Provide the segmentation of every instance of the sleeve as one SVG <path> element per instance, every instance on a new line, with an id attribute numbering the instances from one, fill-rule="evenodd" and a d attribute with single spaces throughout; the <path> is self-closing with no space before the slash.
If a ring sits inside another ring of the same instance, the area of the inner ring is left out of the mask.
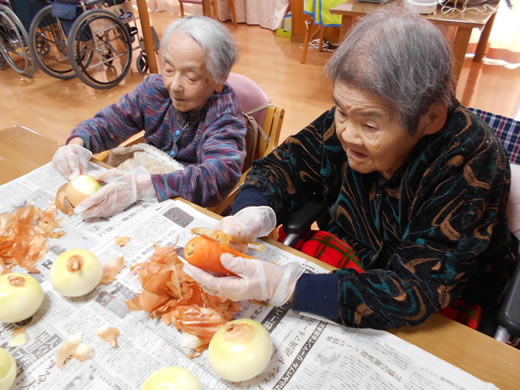
<path id="1" fill-rule="evenodd" d="M 119 102 L 107 106 L 97 113 L 94 117 L 81 122 L 72 132 L 67 141 L 73 138 L 78 137 L 82 138 L 86 148 L 96 153 L 113 148 L 133 135 L 144 129 L 144 101 L 149 89 L 149 82 L 150 76 L 146 80 L 129 93 L 122 96 Z"/>
<path id="2" fill-rule="evenodd" d="M 332 275 L 307 275 L 298 282 L 293 302 L 295 310 L 314 312 L 347 326 L 387 329 L 420 324 L 434 313 L 450 305 L 455 298 L 474 300 L 479 303 L 492 296 L 497 297 L 514 266 L 516 241 L 508 230 L 504 215 L 509 188 L 509 169 L 504 154 L 493 150 L 493 142 L 483 142 L 471 157 L 464 160 L 452 159 L 426 173 L 410 207 L 409 216 L 399 244 L 392 249 L 385 240 L 372 269 L 362 273 L 347 269 L 338 270 Z"/>
<path id="3" fill-rule="evenodd" d="M 316 197 L 321 197 L 329 190 L 326 184 L 329 180 L 329 176 L 335 173 L 336 169 L 332 168 L 325 170 L 321 168 L 334 160 L 335 151 L 326 150 L 326 144 L 330 138 L 327 134 L 333 135 L 334 108 L 322 115 L 294 136 L 288 137 L 283 143 L 267 156 L 254 162 L 251 170 L 248 174 L 237 196 L 237 201 L 241 203 L 240 207 L 247 206 L 241 193 L 250 193 L 252 188 L 262 193 L 270 206 L 275 210 L 278 222 L 283 223 L 290 213 L 302 206 L 304 202 Z"/>
<path id="4" fill-rule="evenodd" d="M 162 175 L 152 175 L 152 179 L 159 201 L 178 196 L 204 207 L 218 204 L 232 190 L 239 180 L 242 173 L 241 169 L 246 155 L 245 140 L 246 127 L 242 120 L 235 115 L 224 114 L 205 131 L 207 135 L 199 147 L 199 163 L 187 165 L 184 170 Z"/>

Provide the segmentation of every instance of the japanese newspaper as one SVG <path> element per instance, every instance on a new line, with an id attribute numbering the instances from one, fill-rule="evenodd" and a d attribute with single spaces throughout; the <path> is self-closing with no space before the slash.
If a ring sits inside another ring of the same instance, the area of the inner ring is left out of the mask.
<path id="1" fill-rule="evenodd" d="M 183 346 L 182 334 L 173 326 L 167 326 L 144 311 L 129 311 L 125 302 L 134 297 L 141 287 L 138 275 L 129 270 L 132 265 L 144 261 L 152 254 L 154 245 L 183 247 L 192 236 L 191 229 L 195 227 L 214 227 L 216 220 L 181 201 L 169 200 L 162 202 L 139 202 L 120 214 L 108 219 L 85 221 L 76 215 L 70 216 L 59 213 L 60 222 L 65 235 L 57 239 L 48 239 L 48 252 L 38 264 L 39 274 L 32 274 L 41 284 L 44 291 L 44 303 L 32 318 L 20 324 L 0 324 L 0 346 L 10 351 L 19 366 L 14 389 L 85 390 L 138 390 L 149 375 L 165 366 L 181 366 L 191 371 L 205 389 L 378 389 L 466 389 L 470 390 L 497 389 L 494 385 L 482 381 L 431 354 L 384 331 L 352 329 L 300 314 L 288 308 L 242 302 L 242 311 L 235 317 L 254 319 L 262 323 L 271 334 L 274 350 L 268 367 L 258 376 L 246 382 L 231 383 L 219 378 L 211 369 L 206 350 L 201 356 L 190 359 L 191 349 Z M 85 297 L 65 298 L 54 290 L 49 280 L 49 270 L 54 259 L 66 249 L 83 248 L 93 251 L 103 263 L 118 256 L 124 256 L 125 268 L 112 283 L 99 286 Z M 57 190 L 65 180 L 49 164 L 0 187 L 0 213 L 29 204 L 45 209 L 54 198 Z M 72 359 L 61 369 L 56 366 L 56 352 L 63 342 L 81 335 L 82 342 L 90 345 L 94 352 L 92 358 L 82 362 Z M 274 263 L 298 262 L 314 273 L 329 272 L 313 263 L 266 243 L 264 251 L 249 254 Z M 95 331 L 106 324 L 120 329 L 118 345 L 115 349 L 97 336 Z M 15 346 L 11 344 L 12 333 L 23 324 L 26 328 L 27 343 Z M 123 247 L 116 245 L 115 238 L 120 236 L 130 237 L 129 243 Z M 16 267 L 12 271 L 26 272 Z"/>

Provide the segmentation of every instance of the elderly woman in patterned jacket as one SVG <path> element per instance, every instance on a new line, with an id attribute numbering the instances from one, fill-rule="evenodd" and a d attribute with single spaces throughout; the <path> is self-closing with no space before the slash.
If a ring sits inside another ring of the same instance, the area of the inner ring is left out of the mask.
<path id="1" fill-rule="evenodd" d="M 510 168 L 504 149 L 492 130 L 454 98 L 451 51 L 442 34 L 424 18 L 393 7 L 383 7 L 356 23 L 326 67 L 332 79 L 335 106 L 294 136 L 290 137 L 269 155 L 255 162 L 233 205 L 233 215 L 223 219 L 216 227 L 248 240 L 267 234 L 308 200 L 321 201 L 327 208 L 318 220 L 319 232 L 310 232 L 304 240 L 302 250 L 340 269 L 330 274 L 311 274 L 295 263 L 277 264 L 222 255 L 221 264 L 239 276 L 215 277 L 193 266 L 185 266 L 185 270 L 211 293 L 237 300 L 260 299 L 278 306 L 290 301 L 292 309 L 321 316 L 346 326 L 386 329 L 420 324 L 434 313 L 447 310 L 460 302 L 469 303 L 491 316 L 510 278 L 517 260 L 518 242 L 507 227 L 506 206 L 509 194 Z"/>
<path id="2" fill-rule="evenodd" d="M 118 103 L 105 107 L 92 118 L 80 123 L 72 132 L 65 146 L 59 148 L 53 158 L 53 165 L 63 176 L 68 177 L 86 171 L 92 154 L 113 148 L 133 135 L 144 129 L 146 142 L 167 153 L 185 168 L 166 174 L 150 174 L 144 169 L 136 169 L 130 172 L 113 169 L 99 177 L 105 184 L 99 191 L 78 205 L 75 210 L 85 218 L 110 216 L 120 212 L 138 200 L 162 200 L 179 196 L 203 206 L 215 205 L 230 192 L 241 176 L 241 168 L 246 154 L 245 143 L 246 128 L 242 118 L 237 96 L 225 82 L 237 57 L 237 48 L 231 35 L 222 25 L 210 18 L 197 16 L 192 16 L 172 22 L 164 35 L 161 48 L 161 74 L 149 76 L 131 92 L 123 96 Z"/>

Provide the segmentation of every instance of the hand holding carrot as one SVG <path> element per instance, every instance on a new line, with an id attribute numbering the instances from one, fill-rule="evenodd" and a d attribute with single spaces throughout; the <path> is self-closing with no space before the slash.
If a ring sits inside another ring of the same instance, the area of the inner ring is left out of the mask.
<path id="1" fill-rule="evenodd" d="M 200 269 L 189 264 L 184 265 L 184 271 L 202 286 L 207 293 L 236 301 L 252 299 L 265 301 L 275 306 L 281 306 L 289 300 L 295 288 L 297 281 L 304 271 L 303 267 L 296 263 L 289 263 L 282 266 L 255 259 L 246 259 L 239 257 L 235 257 L 230 253 L 221 254 L 220 261 L 223 267 L 237 276 L 216 277 Z"/>

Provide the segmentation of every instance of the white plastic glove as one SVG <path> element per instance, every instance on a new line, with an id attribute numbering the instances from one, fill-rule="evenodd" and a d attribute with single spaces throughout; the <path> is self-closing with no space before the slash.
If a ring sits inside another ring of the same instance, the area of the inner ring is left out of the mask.
<path id="1" fill-rule="evenodd" d="M 210 294 L 236 301 L 252 299 L 265 301 L 275 306 L 281 306 L 289 300 L 294 291 L 297 281 L 304 272 L 304 268 L 293 262 L 282 266 L 259 260 L 236 257 L 228 253 L 223 253 L 220 259 L 223 266 L 239 276 L 216 277 L 190 264 L 184 264 L 184 271 L 196 281 L 201 284 L 204 290 Z"/>
<path id="2" fill-rule="evenodd" d="M 52 162 L 52 166 L 63 176 L 68 179 L 76 176 L 82 173 L 86 172 L 89 162 L 92 156 L 92 152 L 89 150 L 79 145 L 74 144 L 70 144 L 58 148 L 53 157 Z"/>
<path id="3" fill-rule="evenodd" d="M 265 206 L 251 206 L 240 210 L 239 212 L 231 216 L 228 216 L 221 219 L 216 226 L 216 230 L 220 230 L 242 241 L 251 241 L 259 237 L 267 236 L 276 226 L 276 216 L 274 211 L 271 207 Z"/>
<path id="4" fill-rule="evenodd" d="M 131 171 L 125 171 L 117 169 L 111 169 L 96 177 L 97 180 L 104 182 L 102 188 L 79 204 L 74 209 L 75 213 L 81 214 L 83 218 L 104 217 L 108 217 L 116 214 L 124 210 L 138 200 L 153 200 L 157 198 L 152 182 L 150 174 L 143 167 L 139 167 Z"/>

